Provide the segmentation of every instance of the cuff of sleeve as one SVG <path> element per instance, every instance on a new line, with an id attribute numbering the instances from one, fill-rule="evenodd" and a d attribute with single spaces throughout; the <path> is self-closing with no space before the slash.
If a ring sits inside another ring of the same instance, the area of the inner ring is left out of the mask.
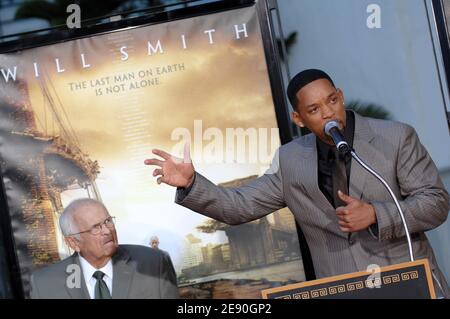
<path id="1" fill-rule="evenodd" d="M 196 175 L 197 173 L 194 174 L 194 179 L 190 186 L 186 188 L 184 188 L 178 187 L 176 193 L 176 201 L 177 203 L 181 202 L 188 196 L 194 185 L 196 180 Z"/>
<path id="2" fill-rule="evenodd" d="M 377 223 L 373 225 L 369 228 L 369 232 L 373 235 L 380 241 L 393 239 L 393 232 L 392 225 L 394 224 L 394 220 L 393 216 L 389 213 L 390 209 L 388 203 L 376 202 L 371 203 L 374 208 L 376 216 Z M 375 227 L 372 226 L 377 226 Z"/>
<path id="3" fill-rule="evenodd" d="M 372 237 L 376 238 L 374 239 L 379 239 L 379 237 L 378 224 L 376 223 L 372 225 L 368 228 L 368 231 Z"/>

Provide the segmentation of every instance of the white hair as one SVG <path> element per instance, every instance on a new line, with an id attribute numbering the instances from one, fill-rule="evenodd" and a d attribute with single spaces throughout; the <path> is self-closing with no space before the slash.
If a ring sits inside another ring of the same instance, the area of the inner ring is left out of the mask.
<path id="1" fill-rule="evenodd" d="M 149 243 L 150 247 L 155 240 L 159 246 L 159 240 L 158 236 L 154 235 L 156 236 L 151 236 Z"/>
<path id="2" fill-rule="evenodd" d="M 59 218 L 59 225 L 63 235 L 65 236 L 69 236 L 80 231 L 77 226 L 75 222 L 74 217 L 75 212 L 81 211 L 81 208 L 94 205 L 99 205 L 107 211 L 106 207 L 100 202 L 94 199 L 86 198 L 80 198 L 82 199 L 77 199 L 73 201 L 66 207 L 62 213 Z M 79 239 L 79 235 L 75 236 Z"/>

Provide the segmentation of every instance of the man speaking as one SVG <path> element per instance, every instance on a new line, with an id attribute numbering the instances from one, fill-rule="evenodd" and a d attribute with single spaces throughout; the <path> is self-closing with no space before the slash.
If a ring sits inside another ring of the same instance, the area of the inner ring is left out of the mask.
<path id="1" fill-rule="evenodd" d="M 411 235 L 413 253 L 417 259 L 428 259 L 435 278 L 436 296 L 450 297 L 450 290 L 438 266 L 432 249 L 424 233 L 441 225 L 447 218 L 449 207 L 449 195 L 442 183 L 435 165 L 412 127 L 398 122 L 365 118 L 352 111 L 346 111 L 343 92 L 336 88 L 330 77 L 323 71 L 311 69 L 299 73 L 289 82 L 288 97 L 294 109 L 293 120 L 299 127 L 306 127 L 313 133 L 298 138 L 280 148 L 271 168 L 262 176 L 242 187 L 226 188 L 217 186 L 195 171 L 190 159 L 189 150 L 185 149 L 184 160 L 180 161 L 164 151 L 153 150 L 154 154 L 163 158 L 146 160 L 144 164 L 160 166 L 153 173 L 159 183 L 164 183 L 178 188 L 176 198 L 177 203 L 195 211 L 228 224 L 236 225 L 254 220 L 287 206 L 301 226 L 310 249 L 316 274 L 319 278 L 366 270 L 368 265 L 376 264 L 381 267 L 409 261 L 408 247 L 405 232 L 394 202 L 382 184 L 348 156 L 342 156 L 337 151 L 332 139 L 324 131 L 325 125 L 331 121 L 337 122 L 348 144 L 385 179 L 399 200 Z"/>

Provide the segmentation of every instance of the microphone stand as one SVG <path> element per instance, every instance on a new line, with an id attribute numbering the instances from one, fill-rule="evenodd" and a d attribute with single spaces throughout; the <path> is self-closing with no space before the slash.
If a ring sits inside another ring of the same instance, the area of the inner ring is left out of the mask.
<path id="1" fill-rule="evenodd" d="M 353 158 L 365 169 L 369 172 L 381 182 L 385 187 L 394 201 L 401 218 L 403 226 L 405 230 L 409 249 L 410 261 L 413 262 L 414 258 L 411 239 L 406 221 L 403 211 L 394 193 L 386 181 L 373 169 L 359 157 L 354 149 L 350 149 L 350 152 Z"/>
<path id="2" fill-rule="evenodd" d="M 395 203 L 399 214 L 401 218 L 404 229 L 406 234 L 408 245 L 410 261 L 415 262 L 412 246 L 411 238 L 404 214 L 402 209 L 394 193 L 388 184 L 379 174 L 360 158 L 354 149 L 350 147 L 346 141 L 342 137 L 340 133 L 338 124 L 334 120 L 327 123 L 324 129 L 325 133 L 333 139 L 337 148 L 341 154 L 345 154 L 350 153 L 353 158 L 366 170 L 379 180 L 384 186 L 387 190 Z M 432 276 L 438 285 L 444 297 L 444 291 L 440 282 L 436 277 L 432 270 L 431 272 Z"/>
<path id="3" fill-rule="evenodd" d="M 410 259 L 411 263 L 415 260 L 414 258 L 411 239 L 405 217 L 402 209 L 395 195 L 390 187 L 386 181 L 374 170 L 358 156 L 355 150 L 349 147 L 349 150 L 352 156 L 359 164 L 379 180 L 385 187 L 388 191 L 395 203 L 401 218 L 403 226 L 405 230 L 408 244 Z M 444 296 L 444 291 L 440 282 L 435 275 L 431 270 L 432 275 L 440 290 Z M 343 150 L 343 152 L 349 151 L 347 150 Z M 347 147 L 348 145 L 346 142 L 345 144 Z"/>
<path id="4" fill-rule="evenodd" d="M 359 157 L 354 149 L 346 142 L 341 133 L 339 128 L 339 124 L 334 120 L 333 120 L 326 123 L 324 129 L 324 133 L 330 137 L 331 137 L 335 145 L 339 152 L 343 155 L 350 153 L 355 160 L 366 170 L 379 180 L 385 187 L 394 201 L 401 218 L 404 229 L 405 230 L 408 243 L 409 253 L 411 262 L 413 262 L 414 258 L 411 239 L 405 217 L 401 207 L 394 193 L 386 181 L 373 169 Z"/>

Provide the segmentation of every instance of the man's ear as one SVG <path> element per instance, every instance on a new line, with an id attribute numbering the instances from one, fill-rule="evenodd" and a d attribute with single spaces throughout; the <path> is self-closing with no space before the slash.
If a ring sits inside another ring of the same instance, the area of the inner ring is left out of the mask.
<path id="1" fill-rule="evenodd" d="M 338 90 L 337 88 L 338 94 L 344 106 L 345 106 L 345 98 L 344 94 L 342 90 L 338 88 Z"/>
<path id="2" fill-rule="evenodd" d="M 79 241 L 75 238 L 72 236 L 65 236 L 64 239 L 67 245 L 73 250 L 77 252 L 81 252 L 80 251 Z"/>
<path id="3" fill-rule="evenodd" d="M 297 111 L 293 111 L 292 116 L 294 123 L 301 128 L 304 128 L 305 126 L 302 119 L 300 115 Z"/>

